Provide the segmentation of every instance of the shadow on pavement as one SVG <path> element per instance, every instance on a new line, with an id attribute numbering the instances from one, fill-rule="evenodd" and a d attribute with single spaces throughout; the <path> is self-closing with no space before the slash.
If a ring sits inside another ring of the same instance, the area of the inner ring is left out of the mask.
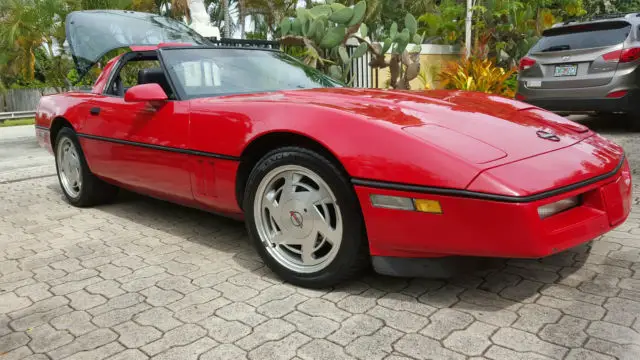
<path id="1" fill-rule="evenodd" d="M 520 303 L 530 303 L 540 296 L 540 291 L 569 277 L 580 270 L 589 256 L 591 244 L 585 244 L 577 248 L 542 259 L 486 259 L 482 267 L 451 279 L 397 278 L 375 274 L 371 270 L 359 279 L 343 284 L 333 289 L 326 289 L 321 291 L 340 291 L 364 297 L 378 298 L 386 293 L 395 299 L 399 307 L 415 305 L 419 303 L 436 308 L 451 307 L 471 312 L 485 313 L 489 316 L 500 316 L 502 311 Z M 263 263 L 249 242 L 243 223 L 195 209 L 188 208 L 125 191 L 123 191 L 115 203 L 98 207 L 96 209 L 146 228 L 154 229 L 185 240 L 180 246 L 188 252 L 191 244 L 205 245 L 210 250 L 193 253 L 205 256 L 218 256 L 222 259 L 229 259 L 240 268 L 275 280 L 280 281 Z M 63 197 L 57 183 L 48 186 Z M 361 289 L 374 289 L 369 291 Z"/>

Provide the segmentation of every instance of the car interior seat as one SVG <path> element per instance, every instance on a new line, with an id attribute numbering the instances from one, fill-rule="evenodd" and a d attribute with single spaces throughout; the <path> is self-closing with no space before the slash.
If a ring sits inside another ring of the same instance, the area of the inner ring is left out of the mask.
<path id="1" fill-rule="evenodd" d="M 168 81 L 165 75 L 163 70 L 160 68 L 147 68 L 139 70 L 138 75 L 138 84 L 143 84 L 156 83 L 160 85 L 170 99 L 173 98 L 173 93 Z"/>

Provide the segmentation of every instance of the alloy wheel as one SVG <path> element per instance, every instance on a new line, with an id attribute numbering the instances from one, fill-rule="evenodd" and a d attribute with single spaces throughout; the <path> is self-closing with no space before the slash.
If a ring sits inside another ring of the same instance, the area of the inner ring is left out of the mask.
<path id="1" fill-rule="evenodd" d="M 262 179 L 258 187 L 254 203 L 254 216 L 259 237 L 270 256 L 287 269 L 300 273 L 314 273 L 327 267 L 337 255 L 342 241 L 343 231 L 342 214 L 334 194 L 325 181 L 316 173 L 304 167 L 296 165 L 285 165 L 273 169 Z"/>
<path id="2" fill-rule="evenodd" d="M 80 194 L 82 186 L 82 170 L 79 155 L 75 145 L 71 139 L 64 137 L 60 141 L 56 149 L 57 150 L 56 159 L 61 183 L 67 195 L 73 198 L 77 198 Z"/>

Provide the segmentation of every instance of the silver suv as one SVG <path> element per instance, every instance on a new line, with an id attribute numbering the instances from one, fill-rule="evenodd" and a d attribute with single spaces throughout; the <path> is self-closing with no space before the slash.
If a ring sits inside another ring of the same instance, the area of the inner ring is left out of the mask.
<path id="1" fill-rule="evenodd" d="M 519 69 L 517 99 L 559 113 L 583 113 L 587 112 L 632 114 L 635 119 L 640 113 L 640 26 L 640 13 L 632 13 L 597 18 L 584 22 L 575 22 L 569 21 L 555 25 L 550 29 L 544 31 L 543 36 L 538 42 L 520 62 Z M 634 121 L 635 125 L 640 122 L 640 118 Z"/>

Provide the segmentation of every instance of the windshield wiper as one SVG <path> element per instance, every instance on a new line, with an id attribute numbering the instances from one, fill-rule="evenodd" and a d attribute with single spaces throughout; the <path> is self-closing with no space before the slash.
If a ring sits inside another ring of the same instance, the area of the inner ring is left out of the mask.
<path id="1" fill-rule="evenodd" d="M 572 48 L 568 45 L 555 45 L 557 46 L 552 46 L 542 50 L 541 52 L 547 52 L 560 51 L 569 50 Z"/>

